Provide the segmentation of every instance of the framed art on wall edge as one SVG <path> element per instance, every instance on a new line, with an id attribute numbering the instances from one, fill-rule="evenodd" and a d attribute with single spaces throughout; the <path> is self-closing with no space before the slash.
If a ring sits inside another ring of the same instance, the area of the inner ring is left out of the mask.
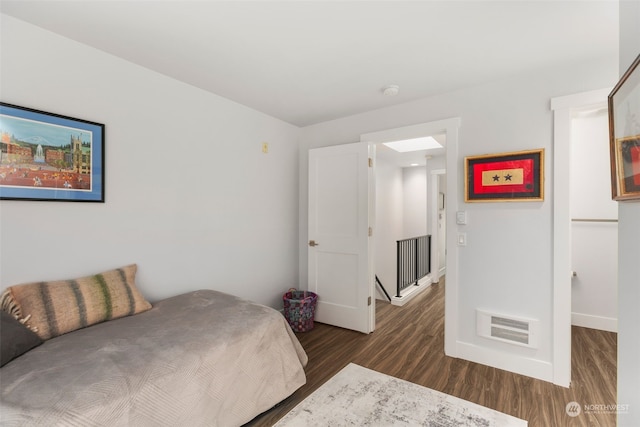
<path id="1" fill-rule="evenodd" d="M 465 202 L 500 202 L 523 201 L 544 201 L 544 149 L 465 157 L 464 167 L 465 175 Z"/>
<path id="2" fill-rule="evenodd" d="M 104 125 L 88 121 L 4 103 L 0 103 L 0 199 L 5 200 L 104 202 Z"/>
<path id="3" fill-rule="evenodd" d="M 640 54 L 621 78 L 608 97 L 608 108 L 609 120 L 611 175 L 612 198 L 617 201 L 634 200 L 640 200 Z"/>

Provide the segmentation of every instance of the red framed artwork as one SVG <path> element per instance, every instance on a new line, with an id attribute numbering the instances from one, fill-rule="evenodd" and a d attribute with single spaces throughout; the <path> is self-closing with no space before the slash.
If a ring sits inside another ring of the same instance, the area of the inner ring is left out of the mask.
<path id="1" fill-rule="evenodd" d="M 609 116 L 610 150 L 612 198 L 617 201 L 634 200 L 640 200 L 640 54 L 614 88 L 608 98 Z"/>
<path id="2" fill-rule="evenodd" d="M 542 201 L 544 197 L 544 149 L 475 156 L 465 157 L 465 202 L 496 202 L 519 201 Z"/>

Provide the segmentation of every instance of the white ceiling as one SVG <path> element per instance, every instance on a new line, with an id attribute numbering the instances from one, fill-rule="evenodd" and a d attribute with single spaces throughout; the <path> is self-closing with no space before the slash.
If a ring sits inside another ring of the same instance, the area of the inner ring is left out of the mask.
<path id="1" fill-rule="evenodd" d="M 298 126 L 305 126 L 504 78 L 528 70 L 541 69 L 576 61 L 618 57 L 618 5 L 616 0 L 458 1 L 206 1 L 133 1 L 1 0 L 0 7 L 2 12 L 253 108 Z M 397 97 L 383 97 L 381 88 L 390 84 L 400 85 Z"/>

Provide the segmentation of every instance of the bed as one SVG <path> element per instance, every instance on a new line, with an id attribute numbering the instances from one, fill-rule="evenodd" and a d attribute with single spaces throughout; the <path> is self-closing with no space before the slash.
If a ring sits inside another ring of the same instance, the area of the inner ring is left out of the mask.
<path id="1" fill-rule="evenodd" d="M 237 297 L 211 290 L 199 290 L 163 300 L 141 313 L 99 323 L 51 338 L 0 368 L 1 407 L 0 422 L 3 426 L 37 426 L 53 425 L 76 426 L 240 426 L 283 400 L 306 382 L 304 368 L 307 362 L 307 356 L 282 314 L 275 310 Z"/>

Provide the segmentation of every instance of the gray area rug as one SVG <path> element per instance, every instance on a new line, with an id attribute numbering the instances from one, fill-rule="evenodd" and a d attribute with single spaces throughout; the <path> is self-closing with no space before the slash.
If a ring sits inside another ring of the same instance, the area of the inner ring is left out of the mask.
<path id="1" fill-rule="evenodd" d="M 527 421 L 415 384 L 368 369 L 352 363 L 347 366 L 305 399 L 276 424 L 277 427 L 305 427 L 354 426 L 432 426 L 447 427 L 474 426 L 527 427 Z"/>

